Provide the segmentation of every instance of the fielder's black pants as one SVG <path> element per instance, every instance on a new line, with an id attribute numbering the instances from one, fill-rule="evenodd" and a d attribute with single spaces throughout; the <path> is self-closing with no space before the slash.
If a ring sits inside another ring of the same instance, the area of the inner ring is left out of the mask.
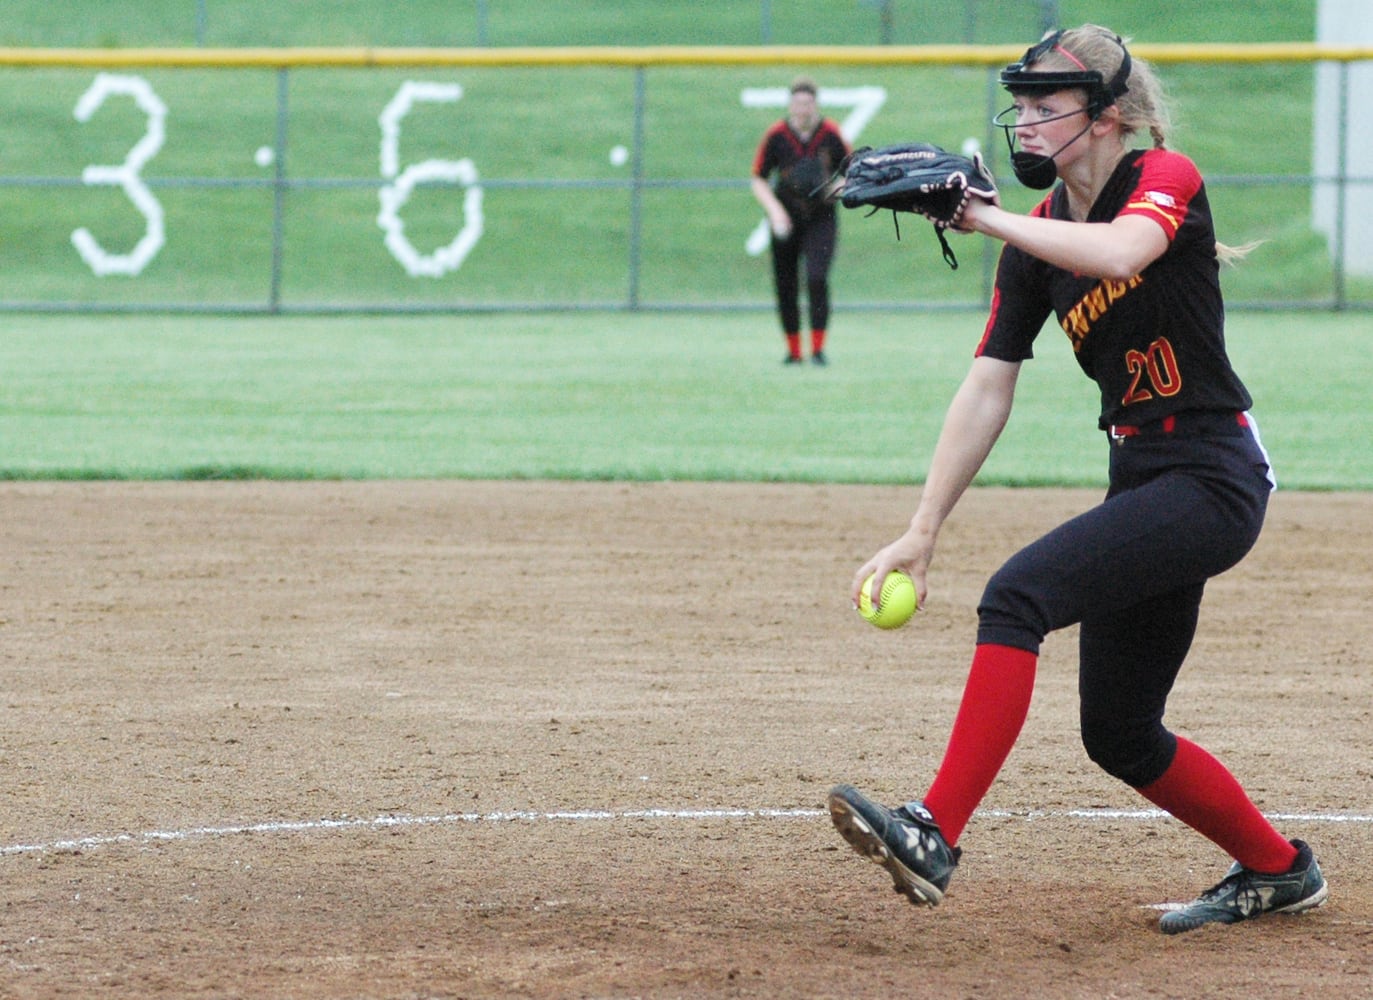
<path id="1" fill-rule="evenodd" d="M 1206 415 L 1205 433 L 1140 435 L 1111 444 L 1110 488 L 1102 504 L 1073 519 L 1016 553 L 990 579 L 979 607 L 979 642 L 993 642 L 1037 652 L 1046 633 L 1080 623 L 1079 693 L 1082 740 L 1090 758 L 1110 774 L 1139 789 L 1159 779 L 1173 760 L 1177 740 L 1163 727 L 1165 704 L 1194 636 L 1205 583 L 1241 560 L 1258 538 L 1271 489 L 1266 456 L 1251 428 L 1235 423 L 1235 415 Z"/>
<path id="2" fill-rule="evenodd" d="M 793 231 L 786 240 L 772 239 L 772 256 L 775 292 L 783 333 L 800 333 L 799 287 L 801 264 L 804 258 L 809 317 L 812 330 L 827 330 L 830 309 L 828 275 L 836 249 L 838 226 L 836 213 L 832 209 L 820 212 L 808 220 L 793 219 Z"/>

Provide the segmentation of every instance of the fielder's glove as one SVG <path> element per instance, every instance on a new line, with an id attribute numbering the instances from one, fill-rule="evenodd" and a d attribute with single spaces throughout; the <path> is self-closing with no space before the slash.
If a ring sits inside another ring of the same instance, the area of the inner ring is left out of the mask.
<path id="1" fill-rule="evenodd" d="M 847 208 L 869 207 L 874 211 L 886 209 L 894 213 L 909 212 L 921 215 L 930 220 L 940 241 L 944 258 L 954 270 L 957 262 L 943 230 L 959 227 L 970 199 L 975 196 L 992 203 L 998 197 L 995 182 L 978 152 L 970 158 L 948 152 L 937 146 L 925 143 L 907 143 L 857 150 L 849 160 L 841 193 L 842 203 Z"/>

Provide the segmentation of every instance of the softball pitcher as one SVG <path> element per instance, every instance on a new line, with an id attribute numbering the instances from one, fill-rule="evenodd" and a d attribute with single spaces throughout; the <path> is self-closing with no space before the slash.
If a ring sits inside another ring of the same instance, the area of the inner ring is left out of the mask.
<path id="1" fill-rule="evenodd" d="M 1203 748 L 1163 727 L 1165 704 L 1194 635 L 1205 582 L 1236 564 L 1257 541 L 1273 480 L 1250 410 L 1251 397 L 1230 364 L 1225 347 L 1219 262 L 1238 253 L 1217 243 L 1204 184 L 1192 160 L 1165 147 L 1167 123 L 1155 74 L 1109 29 L 1088 25 L 1048 36 L 1000 74 L 1015 103 L 997 118 L 1014 150 L 1012 165 L 1023 184 L 1052 192 L 1027 216 L 1009 213 L 994 202 L 972 199 L 961 227 L 1004 241 L 990 314 L 970 371 L 951 402 L 910 527 L 855 572 L 852 599 L 872 572 L 875 592 L 893 569 L 911 574 L 922 602 L 939 529 L 991 450 L 1009 416 L 1019 370 L 1048 315 L 1053 312 L 1081 368 L 1100 387 L 1100 426 L 1109 448 L 1109 489 L 1102 503 L 1017 552 L 992 576 L 982 597 L 971 669 L 941 765 L 923 798 L 893 809 L 872 802 L 848 784 L 833 788 L 828 802 L 835 827 L 854 848 L 886 868 L 897 888 L 915 903 L 938 904 L 957 865 L 964 828 L 1003 764 L 1028 713 L 1041 641 L 1051 631 L 1078 623 L 1081 737 L 1088 755 L 1101 768 L 1221 847 L 1235 862 L 1223 879 L 1193 902 L 1160 918 L 1165 934 L 1318 906 L 1327 898 L 1327 886 L 1310 847 L 1275 830 L 1226 767 Z M 1149 135 L 1151 149 L 1132 148 L 1132 138 Z"/>

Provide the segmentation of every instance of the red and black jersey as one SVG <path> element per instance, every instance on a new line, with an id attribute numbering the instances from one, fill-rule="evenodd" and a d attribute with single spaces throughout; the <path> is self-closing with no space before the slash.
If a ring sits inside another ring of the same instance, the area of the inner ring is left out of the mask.
<path id="1" fill-rule="evenodd" d="M 1224 314 L 1212 218 L 1202 178 L 1192 160 L 1174 151 L 1132 150 L 1119 164 L 1090 211 L 1087 223 L 1106 223 L 1122 215 L 1137 214 L 1157 221 L 1169 238 L 1169 248 L 1140 274 L 1123 281 L 1088 277 L 1055 267 L 1009 245 L 1003 249 L 997 272 L 991 315 L 976 354 L 1007 361 L 1030 359 L 1033 343 L 1051 310 L 1069 339 L 1081 369 L 1100 387 L 1102 430 L 1113 424 L 1143 425 L 1188 410 L 1244 411 L 1251 405 L 1251 397 L 1229 362 L 1224 343 Z M 1065 221 L 1069 216 L 1067 193 L 1061 184 L 1031 214 Z"/>
<path id="2" fill-rule="evenodd" d="M 815 131 L 808 140 L 803 140 L 784 119 L 773 125 L 763 137 L 754 159 L 753 175 L 767 180 L 775 173 L 773 188 L 783 206 L 794 219 L 802 221 L 822 211 L 833 213 L 833 204 L 816 192 L 838 169 L 850 151 L 837 125 L 829 118 L 822 118 Z"/>

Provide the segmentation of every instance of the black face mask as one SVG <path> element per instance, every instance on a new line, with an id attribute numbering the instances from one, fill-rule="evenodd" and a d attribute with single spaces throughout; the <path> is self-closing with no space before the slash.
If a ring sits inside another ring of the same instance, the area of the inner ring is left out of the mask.
<path id="1" fill-rule="evenodd" d="M 1011 153 L 1012 167 L 1016 177 L 1023 186 L 1035 190 L 1045 190 L 1051 188 L 1057 179 L 1057 168 L 1052 156 L 1039 157 L 1022 151 Z"/>
<path id="2" fill-rule="evenodd" d="M 998 114 L 993 122 L 1005 131 L 1011 164 L 1018 181 L 1026 187 L 1035 190 L 1049 189 L 1057 179 L 1057 170 L 1054 158 L 1061 152 L 1084 135 L 1091 127 L 1095 119 L 1090 116 L 1086 126 L 1051 154 L 1044 155 L 1015 150 L 1012 132 L 1018 125 L 1002 123 L 1002 118 L 1015 111 L 1013 106 Z M 1084 112 L 1075 110 L 1062 115 L 1042 120 L 1038 124 L 1067 118 Z"/>

